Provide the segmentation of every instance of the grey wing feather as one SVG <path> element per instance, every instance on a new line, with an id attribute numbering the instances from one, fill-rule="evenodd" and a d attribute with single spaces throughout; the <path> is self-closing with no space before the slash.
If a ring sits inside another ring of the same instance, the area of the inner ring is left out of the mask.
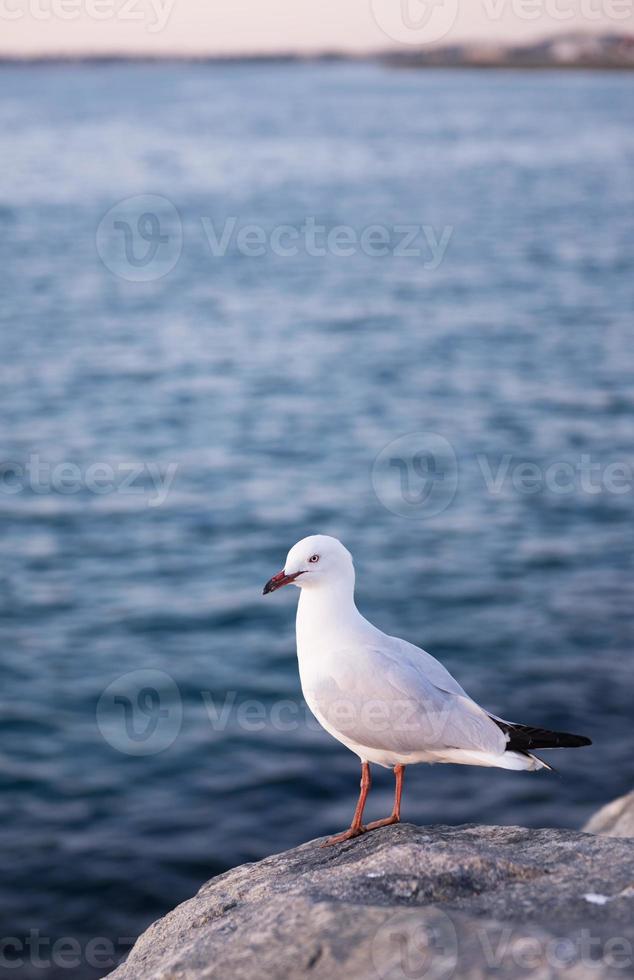
<path id="1" fill-rule="evenodd" d="M 381 647 L 387 656 L 392 655 L 402 662 L 410 662 L 421 670 L 429 681 L 436 687 L 443 691 L 468 697 L 465 691 L 444 665 L 425 650 L 399 638 L 390 636 L 385 638 L 392 643 Z"/>
<path id="2" fill-rule="evenodd" d="M 499 753 L 503 751 L 507 738 L 482 708 L 473 702 L 441 664 L 422 650 L 397 638 L 381 637 L 381 647 L 370 644 L 355 651 L 354 666 L 340 661 L 335 674 L 323 679 L 311 695 L 325 720 L 343 735 L 367 747 L 407 753 L 426 750 L 453 748 Z"/>

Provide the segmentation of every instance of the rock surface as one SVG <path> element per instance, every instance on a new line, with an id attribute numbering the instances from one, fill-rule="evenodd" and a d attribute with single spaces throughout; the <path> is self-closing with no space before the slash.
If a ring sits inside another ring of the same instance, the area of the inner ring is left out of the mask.
<path id="1" fill-rule="evenodd" d="M 601 808 L 587 823 L 583 828 L 585 832 L 614 837 L 634 837 L 634 790 Z"/>
<path id="2" fill-rule="evenodd" d="M 117 979 L 191 980 L 204 977 L 216 980 L 289 980 L 308 977 L 318 980 L 442 980 L 450 977 L 471 980 L 488 977 L 580 980 L 631 976 L 634 972 L 634 841 L 561 830 L 530 830 L 517 827 L 419 827 L 405 824 L 381 829 L 335 847 L 321 848 L 318 840 L 256 863 L 243 865 L 206 883 L 197 895 L 154 924 L 138 940 L 125 963 L 110 975 Z"/>

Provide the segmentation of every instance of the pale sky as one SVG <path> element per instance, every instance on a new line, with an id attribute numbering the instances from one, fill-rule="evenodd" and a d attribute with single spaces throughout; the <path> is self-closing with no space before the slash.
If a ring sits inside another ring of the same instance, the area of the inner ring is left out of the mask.
<path id="1" fill-rule="evenodd" d="M 360 52 L 384 48 L 469 40 L 510 41 L 528 40 L 563 32 L 634 31 L 634 0 L 425 0 L 250 0 L 0 0 L 0 52 L 12 54 L 135 52 L 153 54 L 178 53 L 243 53 L 282 51 L 315 52 L 323 49 Z"/>

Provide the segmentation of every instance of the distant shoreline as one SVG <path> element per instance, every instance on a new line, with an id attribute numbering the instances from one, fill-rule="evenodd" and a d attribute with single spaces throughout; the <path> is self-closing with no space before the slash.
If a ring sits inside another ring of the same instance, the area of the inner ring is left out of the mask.
<path id="1" fill-rule="evenodd" d="M 436 62 L 427 64 L 399 63 L 386 58 L 349 58 L 344 56 L 336 59 L 293 57 L 189 57 L 169 56 L 163 57 L 131 56 L 96 56 L 84 57 L 62 56 L 26 58 L 15 58 L 0 56 L 0 68 L 12 67 L 23 68 L 58 67 L 85 67 L 154 66 L 196 65 L 206 67 L 264 65 L 345 63 L 356 64 L 374 64 L 401 70 L 422 70 L 437 71 L 441 70 L 512 71 L 594 71 L 625 72 L 634 71 L 634 63 L 596 63 L 577 62 L 562 64 L 549 63 L 531 64 L 519 64 L 508 62 Z"/>
<path id="2" fill-rule="evenodd" d="M 182 54 L 113 53 L 74 54 L 66 53 L 20 56 L 0 52 L 0 66 L 24 67 L 62 65 L 91 65 L 95 66 L 149 64 L 231 65 L 320 64 L 328 63 L 379 64 L 393 68 L 422 69 L 446 69 L 577 70 L 634 71 L 634 34 L 570 34 L 519 46 L 477 42 L 438 47 L 386 50 L 360 54 L 330 51 L 312 53 L 278 52 L 255 54 Z"/>
<path id="3" fill-rule="evenodd" d="M 0 53 L 0 64 L 22 65 L 45 64 L 158 64 L 166 63 L 185 64 L 210 64 L 291 63 L 335 61 L 348 62 L 375 62 L 378 56 L 370 55 L 325 54 L 305 55 L 292 53 L 205 55 L 178 54 L 174 53 L 162 54 L 132 53 L 58 54 L 26 56 L 19 56 Z"/>

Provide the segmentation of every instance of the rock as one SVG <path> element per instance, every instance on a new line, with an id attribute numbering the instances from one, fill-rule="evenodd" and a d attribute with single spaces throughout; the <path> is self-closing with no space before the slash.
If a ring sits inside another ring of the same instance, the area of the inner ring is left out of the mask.
<path id="1" fill-rule="evenodd" d="M 423 828 L 404 824 L 384 828 L 331 848 L 321 848 L 318 840 L 259 862 L 238 867 L 206 883 L 195 896 L 152 925 L 137 941 L 126 962 L 110 975 L 117 980 L 154 978 L 158 980 L 292 980 L 307 977 L 324 980 L 482 980 L 486 977 L 582 980 L 631 975 L 634 963 L 634 842 L 563 830 L 472 826 Z"/>
<path id="2" fill-rule="evenodd" d="M 583 828 L 585 832 L 613 837 L 634 837 L 634 791 L 631 792 L 611 802 L 603 807 L 593 815 Z"/>

